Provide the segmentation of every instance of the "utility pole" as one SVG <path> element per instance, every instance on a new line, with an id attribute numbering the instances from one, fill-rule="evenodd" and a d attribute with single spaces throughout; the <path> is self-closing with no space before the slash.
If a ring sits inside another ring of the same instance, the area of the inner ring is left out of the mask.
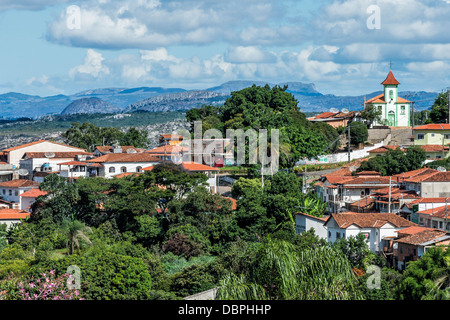
<path id="1" fill-rule="evenodd" d="M 448 122 L 450 125 L 450 90 L 448 87 L 447 92 L 448 107 L 449 113 L 449 118 Z"/>
<path id="2" fill-rule="evenodd" d="M 347 129 L 348 127 L 348 163 L 352 162 L 351 161 L 350 148 L 350 125 L 349 123 Z"/>
<path id="3" fill-rule="evenodd" d="M 388 208 L 388 212 L 391 213 L 391 176 L 389 179 L 389 197 Z"/>

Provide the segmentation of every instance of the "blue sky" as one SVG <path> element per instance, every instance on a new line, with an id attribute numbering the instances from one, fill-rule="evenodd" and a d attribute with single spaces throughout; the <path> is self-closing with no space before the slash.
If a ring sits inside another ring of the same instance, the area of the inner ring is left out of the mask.
<path id="1" fill-rule="evenodd" d="M 392 62 L 392 70 L 401 84 L 399 90 L 443 91 L 449 86 L 450 57 L 450 0 L 278 0 L 229 0 L 127 0 L 123 1 L 105 0 L 0 0 L 0 94 L 11 91 L 40 95 L 72 94 L 82 90 L 107 87 L 161 86 L 192 89 L 212 87 L 230 80 L 255 80 L 273 83 L 296 81 L 315 84 L 319 92 L 340 95 L 359 95 L 379 90 Z M 379 28 L 369 28 L 368 20 L 379 23 Z M 375 5 L 379 13 L 368 10 Z"/>

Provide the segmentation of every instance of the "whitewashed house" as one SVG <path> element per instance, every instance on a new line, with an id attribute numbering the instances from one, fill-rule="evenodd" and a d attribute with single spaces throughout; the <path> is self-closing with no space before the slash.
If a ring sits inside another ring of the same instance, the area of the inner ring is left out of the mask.
<path id="1" fill-rule="evenodd" d="M 1 208 L 0 211 L 0 224 L 6 224 L 8 230 L 12 225 L 17 223 L 21 223 L 21 221 L 27 219 L 30 215 L 30 213 L 26 211 L 18 209 L 5 208 Z"/>
<path id="2" fill-rule="evenodd" d="M 0 197 L 4 200 L 13 204 L 13 208 L 19 208 L 21 199 L 20 196 L 23 192 L 28 191 L 34 188 L 39 188 L 39 183 L 34 181 L 23 179 L 15 179 L 10 181 L 0 182 Z"/>
<path id="3" fill-rule="evenodd" d="M 341 238 L 348 238 L 352 236 L 354 237 L 361 233 L 366 237 L 369 248 L 374 253 L 382 251 L 385 246 L 394 238 L 396 237 L 396 232 L 407 227 L 417 225 L 393 213 L 361 213 L 347 212 L 345 213 L 332 214 L 328 219 L 324 225 L 326 227 L 328 232 L 327 236 L 328 242 L 332 243 Z"/>
<path id="4" fill-rule="evenodd" d="M 44 196 L 48 193 L 46 191 L 42 191 L 38 188 L 34 188 L 32 189 L 24 192 L 19 195 L 20 199 L 20 210 L 27 211 L 31 211 L 31 206 L 36 200 L 39 196 Z"/>
<path id="5" fill-rule="evenodd" d="M 327 240 L 327 230 L 324 225 L 328 218 L 329 217 L 323 217 L 321 218 L 310 215 L 303 213 L 296 213 L 295 216 L 296 234 L 300 234 L 311 229 L 313 229 L 315 233 L 319 238 Z"/>
<path id="6" fill-rule="evenodd" d="M 88 152 L 80 151 L 73 152 L 26 152 L 20 161 L 20 168 L 25 170 L 29 173 L 25 176 L 31 180 L 42 182 L 46 175 L 57 172 L 60 169 L 59 164 L 64 162 L 71 161 L 81 161 L 93 158 L 93 154 Z"/>
<path id="7" fill-rule="evenodd" d="M 85 149 L 75 147 L 51 141 L 43 140 L 39 140 L 33 142 L 9 148 L 2 150 L 3 156 L 6 162 L 14 166 L 15 169 L 19 168 L 20 162 L 26 152 L 40 152 L 44 153 L 69 152 L 86 152 Z"/>
<path id="8" fill-rule="evenodd" d="M 123 173 L 131 172 L 136 173 L 142 172 L 142 169 L 146 167 L 153 166 L 161 162 L 161 159 L 147 153 L 111 153 L 96 158 L 85 161 L 89 167 L 95 167 L 98 176 L 101 176 L 107 178 L 111 178 L 118 174 Z"/>

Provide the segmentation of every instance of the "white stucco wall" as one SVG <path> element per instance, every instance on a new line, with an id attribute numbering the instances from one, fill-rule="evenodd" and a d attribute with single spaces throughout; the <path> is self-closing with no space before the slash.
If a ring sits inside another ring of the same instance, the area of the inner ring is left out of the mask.
<path id="1" fill-rule="evenodd" d="M 43 142 L 14 150 L 9 152 L 8 157 L 8 162 L 13 165 L 19 166 L 20 160 L 23 156 L 25 152 L 74 152 L 85 151 L 82 149 L 73 147 L 54 143 L 47 141 L 43 141 Z"/>
<path id="2" fill-rule="evenodd" d="M 296 220 L 296 232 L 299 234 L 306 231 L 310 230 L 311 228 L 314 229 L 315 233 L 318 237 L 326 240 L 327 238 L 327 230 L 324 226 L 325 221 L 311 217 L 305 216 L 306 215 L 297 214 L 295 218 Z"/>

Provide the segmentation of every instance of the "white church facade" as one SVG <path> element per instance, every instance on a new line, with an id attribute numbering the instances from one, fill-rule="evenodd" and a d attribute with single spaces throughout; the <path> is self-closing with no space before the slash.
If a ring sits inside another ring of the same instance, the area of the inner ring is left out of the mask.
<path id="1" fill-rule="evenodd" d="M 396 79 L 391 70 L 385 80 L 381 83 L 384 87 L 384 93 L 383 93 L 364 102 L 365 108 L 371 105 L 375 108 L 373 109 L 381 112 L 380 120 L 373 123 L 374 126 L 404 127 L 411 127 L 411 102 L 398 96 L 398 85 L 400 84 Z"/>

